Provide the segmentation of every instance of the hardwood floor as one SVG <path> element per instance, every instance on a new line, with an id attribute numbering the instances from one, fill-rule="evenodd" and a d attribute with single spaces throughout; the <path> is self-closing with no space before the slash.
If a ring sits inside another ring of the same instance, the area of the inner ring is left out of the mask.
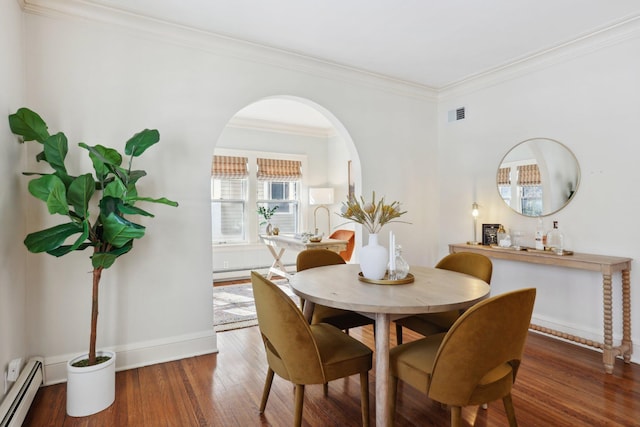
<path id="1" fill-rule="evenodd" d="M 219 353 L 119 372 L 116 379 L 116 401 L 111 407 L 91 417 L 72 418 L 65 415 L 65 384 L 42 387 L 37 394 L 24 426 L 119 426 L 290 426 L 293 421 L 293 386 L 276 376 L 264 415 L 259 415 L 258 410 L 267 367 L 258 327 L 242 329 L 218 333 Z M 640 365 L 627 365 L 617 359 L 613 375 L 604 374 L 600 353 L 530 332 L 522 365 L 512 394 L 519 426 L 640 426 Z M 359 378 L 355 376 L 331 382 L 328 396 L 324 398 L 321 385 L 306 387 L 303 426 L 360 426 Z M 449 426 L 449 412 L 405 384 L 399 387 L 395 426 Z M 500 401 L 490 403 L 487 411 L 473 406 L 463 409 L 464 426 L 500 427 L 509 425 Z M 350 334 L 373 348 L 372 330 L 370 326 L 353 330 Z M 373 426 L 375 410 L 374 400 L 375 380 L 373 369 L 370 374 L 371 408 L 370 415 Z M 405 331 L 405 341 L 418 338 L 412 331 Z M 395 335 L 392 331 L 391 342 L 395 344 Z"/>

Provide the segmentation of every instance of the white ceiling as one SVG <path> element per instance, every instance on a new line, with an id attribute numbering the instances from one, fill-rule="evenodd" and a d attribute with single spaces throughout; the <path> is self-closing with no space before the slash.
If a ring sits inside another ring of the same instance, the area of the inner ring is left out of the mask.
<path id="1" fill-rule="evenodd" d="M 640 1 L 632 0 L 270 0 L 87 0 L 94 3 L 242 40 L 273 47 L 436 89 L 445 87 L 470 77 L 565 44 L 621 22 L 640 16 Z"/>
<path id="2" fill-rule="evenodd" d="M 636 0 L 269 0 L 84 0 L 88 2 L 159 20 L 298 54 L 437 90 L 454 85 L 470 78 L 584 38 L 620 23 L 640 17 L 640 1 Z M 271 101 L 251 106 L 239 114 L 244 118 L 265 121 L 294 123 L 304 126 L 327 128 L 332 127 L 322 115 L 307 107 L 304 114 L 295 101 Z"/>

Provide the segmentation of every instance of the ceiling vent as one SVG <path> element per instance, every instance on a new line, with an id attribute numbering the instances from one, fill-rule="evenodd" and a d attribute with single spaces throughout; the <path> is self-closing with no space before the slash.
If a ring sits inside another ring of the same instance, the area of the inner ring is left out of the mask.
<path id="1" fill-rule="evenodd" d="M 448 114 L 448 121 L 451 122 L 457 121 L 465 119 L 465 107 L 461 107 L 454 110 L 449 111 Z"/>

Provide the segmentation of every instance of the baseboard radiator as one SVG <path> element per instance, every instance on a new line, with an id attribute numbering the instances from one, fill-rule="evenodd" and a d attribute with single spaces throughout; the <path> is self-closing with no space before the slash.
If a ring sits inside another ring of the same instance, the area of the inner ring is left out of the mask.
<path id="1" fill-rule="evenodd" d="M 44 382 L 44 372 L 43 359 L 35 357 L 30 359 L 19 375 L 12 387 L 5 397 L 0 406 L 0 427 L 17 427 L 21 426 L 35 397 L 38 389 Z"/>

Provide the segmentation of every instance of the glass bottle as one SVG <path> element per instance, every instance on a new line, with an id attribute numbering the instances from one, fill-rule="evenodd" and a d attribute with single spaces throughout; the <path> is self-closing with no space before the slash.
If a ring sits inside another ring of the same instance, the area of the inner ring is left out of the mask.
<path id="1" fill-rule="evenodd" d="M 535 249 L 538 250 L 544 250 L 544 241 L 543 243 L 544 230 L 543 221 L 541 217 L 538 217 L 535 235 Z"/>
<path id="2" fill-rule="evenodd" d="M 402 249 L 401 245 L 395 245 L 395 280 L 402 280 L 408 275 L 410 266 L 402 256 Z"/>
<path id="3" fill-rule="evenodd" d="M 563 255 L 563 235 L 558 227 L 558 221 L 553 221 L 553 228 L 547 235 L 547 240 L 546 244 L 548 249 L 552 251 L 558 255 Z"/>
<path id="4" fill-rule="evenodd" d="M 511 243 L 510 238 L 503 225 L 501 224 L 498 229 L 497 234 L 498 246 L 501 247 L 510 247 Z"/>

